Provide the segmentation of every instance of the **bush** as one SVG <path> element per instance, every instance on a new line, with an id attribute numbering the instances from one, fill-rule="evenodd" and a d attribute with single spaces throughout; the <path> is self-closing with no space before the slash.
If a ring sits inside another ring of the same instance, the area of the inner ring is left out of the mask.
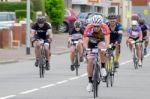
<path id="1" fill-rule="evenodd" d="M 26 8 L 26 2 L 0 2 L 0 11 L 10 11 L 15 12 L 17 10 L 25 10 Z M 31 9 L 33 9 L 33 5 L 31 2 L 30 6 L 31 4 Z"/>
<path id="2" fill-rule="evenodd" d="M 34 5 L 39 5 L 37 6 L 33 6 L 33 10 L 36 11 L 42 11 L 43 14 L 45 14 L 45 13 L 44 0 L 31 0 Z"/>
<path id="3" fill-rule="evenodd" d="M 58 26 L 63 23 L 64 17 L 64 10 L 65 12 L 64 8 L 65 10 L 64 4 L 64 0 L 45 0 L 45 8 L 47 13 L 50 18 L 52 24 L 56 29 L 57 30 L 58 30 Z"/>
<path id="4" fill-rule="evenodd" d="M 16 18 L 20 20 L 19 21 L 25 18 L 26 18 L 26 10 L 18 10 L 14 11 L 16 12 Z M 33 11 L 31 11 L 30 14 L 32 20 L 35 21 L 36 17 L 36 13 Z"/>

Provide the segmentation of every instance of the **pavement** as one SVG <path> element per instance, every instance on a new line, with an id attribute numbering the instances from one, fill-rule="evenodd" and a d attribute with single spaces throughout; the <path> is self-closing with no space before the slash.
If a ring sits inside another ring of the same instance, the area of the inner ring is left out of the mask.
<path id="1" fill-rule="evenodd" d="M 31 47 L 30 50 L 30 55 L 26 55 L 26 47 L 27 46 L 23 45 L 19 48 L 14 48 L 4 49 L 0 49 L 0 64 L 4 64 L 17 62 L 23 60 L 33 60 L 35 59 L 34 48 Z M 69 52 L 69 49 L 67 47 L 68 34 L 67 33 L 63 33 L 61 34 L 54 34 L 54 36 L 51 49 L 52 55 L 58 55 Z"/>

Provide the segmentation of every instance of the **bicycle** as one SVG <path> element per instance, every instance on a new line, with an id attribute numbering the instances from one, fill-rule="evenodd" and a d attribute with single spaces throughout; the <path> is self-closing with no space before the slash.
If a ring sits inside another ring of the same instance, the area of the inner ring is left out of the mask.
<path id="1" fill-rule="evenodd" d="M 100 55 L 99 56 L 101 50 L 102 51 L 106 51 L 106 49 L 100 49 L 96 47 L 95 48 L 89 49 L 87 49 L 87 51 L 91 51 L 91 53 L 94 57 L 93 62 L 93 74 L 92 78 L 93 84 L 92 82 L 93 86 L 93 91 L 92 89 L 94 97 L 94 98 L 98 97 L 98 87 L 103 78 L 101 74 L 101 66 L 99 57 Z"/>
<path id="2" fill-rule="evenodd" d="M 113 55 L 114 47 L 113 49 L 114 45 L 111 44 L 109 48 L 106 52 L 107 59 L 106 62 L 106 69 L 107 73 L 106 80 L 106 85 L 108 88 L 110 84 L 112 88 L 112 85 L 113 87 L 114 81 L 115 67 L 114 66 L 114 53 Z"/>
<path id="3" fill-rule="evenodd" d="M 138 69 L 139 65 L 138 62 L 139 60 L 137 54 L 136 46 L 139 42 L 140 43 L 142 42 L 138 40 L 136 41 L 131 41 L 131 43 L 133 46 L 133 56 L 134 68 L 137 69 Z"/>
<path id="4" fill-rule="evenodd" d="M 78 48 L 77 49 L 79 42 L 80 44 L 79 40 L 74 40 L 70 43 L 75 46 L 75 53 L 74 64 L 76 72 L 76 76 L 78 76 L 78 69 L 80 65 L 80 54 Z"/>

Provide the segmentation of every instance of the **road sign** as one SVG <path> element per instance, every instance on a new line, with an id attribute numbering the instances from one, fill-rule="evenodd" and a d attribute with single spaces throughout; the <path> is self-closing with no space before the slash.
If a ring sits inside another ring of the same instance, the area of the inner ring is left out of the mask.
<path id="1" fill-rule="evenodd" d="M 149 11 L 146 9 L 144 9 L 143 13 L 145 14 L 143 15 L 148 15 Z"/>
<path id="2" fill-rule="evenodd" d="M 88 0 L 88 2 L 95 3 L 99 3 L 100 0 Z"/>

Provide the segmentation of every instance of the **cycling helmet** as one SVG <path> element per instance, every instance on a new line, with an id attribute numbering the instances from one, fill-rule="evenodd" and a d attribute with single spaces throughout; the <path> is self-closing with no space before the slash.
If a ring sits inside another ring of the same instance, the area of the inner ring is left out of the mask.
<path id="1" fill-rule="evenodd" d="M 46 19 L 44 16 L 38 16 L 37 21 L 37 23 L 41 24 L 45 23 Z"/>
<path id="2" fill-rule="evenodd" d="M 139 24 L 144 24 L 145 22 L 145 20 L 141 18 L 140 20 L 139 18 Z"/>
<path id="3" fill-rule="evenodd" d="M 96 26 L 97 25 L 101 25 L 101 24 L 103 21 L 103 17 L 100 15 L 95 15 L 93 16 L 91 22 L 92 20 L 92 24 Z"/>
<path id="4" fill-rule="evenodd" d="M 113 14 L 112 14 L 108 16 L 108 19 L 117 19 L 117 16 Z"/>
<path id="5" fill-rule="evenodd" d="M 82 25 L 83 24 L 79 21 L 75 21 L 74 23 L 74 27 L 77 28 L 81 27 Z"/>
<path id="6" fill-rule="evenodd" d="M 135 20 L 132 20 L 131 25 L 133 25 L 137 26 L 138 24 L 139 23 Z"/>

